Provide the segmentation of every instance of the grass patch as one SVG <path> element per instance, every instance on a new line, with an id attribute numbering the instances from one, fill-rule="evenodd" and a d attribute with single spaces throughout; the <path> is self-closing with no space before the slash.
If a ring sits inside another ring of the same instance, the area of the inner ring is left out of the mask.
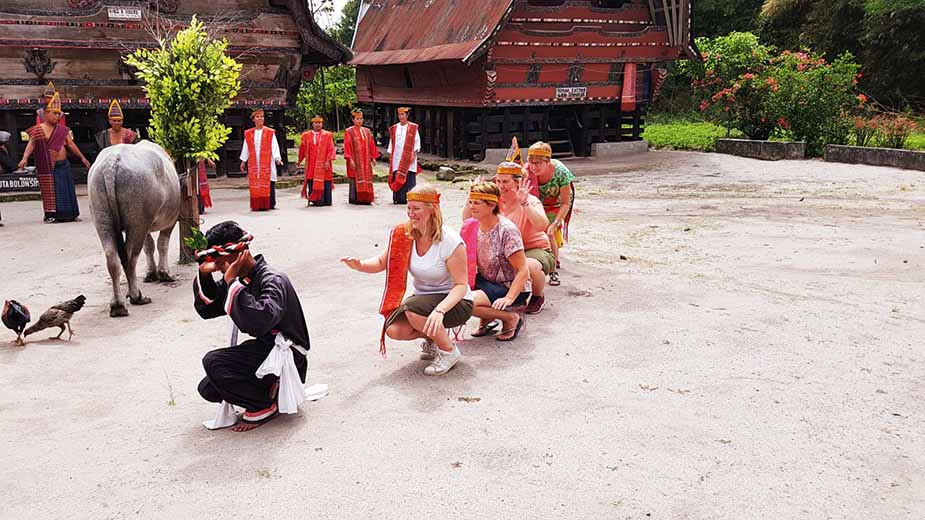
<path id="1" fill-rule="evenodd" d="M 925 132 L 919 132 L 911 135 L 906 142 L 905 148 L 911 150 L 925 150 Z"/>
<path id="2" fill-rule="evenodd" d="M 743 135 L 734 129 L 728 136 L 726 129 L 712 123 L 701 121 L 690 121 L 682 120 L 670 122 L 650 122 L 645 127 L 643 138 L 656 148 L 665 148 L 678 150 L 715 151 L 715 143 L 717 139 L 728 137 L 737 138 Z"/>

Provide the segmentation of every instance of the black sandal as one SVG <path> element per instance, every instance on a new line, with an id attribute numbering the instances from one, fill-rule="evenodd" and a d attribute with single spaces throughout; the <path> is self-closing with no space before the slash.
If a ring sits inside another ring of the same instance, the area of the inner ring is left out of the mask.
<path id="1" fill-rule="evenodd" d="M 496 330 L 498 326 L 497 321 L 495 320 L 484 326 L 481 326 L 471 333 L 471 337 L 482 337 L 497 334 Z"/>
<path id="2" fill-rule="evenodd" d="M 521 316 L 518 316 L 518 323 L 514 329 L 510 329 L 504 330 L 498 334 L 495 338 L 496 341 L 504 341 L 502 342 L 512 341 L 517 338 L 525 321 L 525 318 Z M 508 338 L 502 338 L 499 336 L 513 332 L 512 336 Z"/>

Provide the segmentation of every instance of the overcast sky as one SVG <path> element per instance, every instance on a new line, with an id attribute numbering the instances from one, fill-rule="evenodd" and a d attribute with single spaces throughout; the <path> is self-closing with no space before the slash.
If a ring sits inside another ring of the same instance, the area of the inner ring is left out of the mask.
<path id="1" fill-rule="evenodd" d="M 334 2 L 336 14 L 333 18 L 329 18 L 324 16 L 319 16 L 319 19 L 316 21 L 324 28 L 328 28 L 335 24 L 340 19 L 340 15 L 343 8 L 347 1 L 348 0 L 333 0 Z"/>

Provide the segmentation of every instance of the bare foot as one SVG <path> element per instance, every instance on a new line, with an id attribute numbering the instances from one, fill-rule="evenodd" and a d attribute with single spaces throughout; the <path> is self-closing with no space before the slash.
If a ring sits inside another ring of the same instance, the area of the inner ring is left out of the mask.
<path id="1" fill-rule="evenodd" d="M 231 432 L 246 432 L 257 428 L 264 423 L 263 422 L 257 423 L 250 423 L 242 421 L 239 421 L 236 425 L 231 428 Z"/>

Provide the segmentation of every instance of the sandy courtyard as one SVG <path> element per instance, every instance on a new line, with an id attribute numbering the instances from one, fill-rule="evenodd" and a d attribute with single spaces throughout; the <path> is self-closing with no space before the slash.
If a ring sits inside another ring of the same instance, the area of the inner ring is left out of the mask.
<path id="1" fill-rule="evenodd" d="M 14 333 L 0 328 L 0 519 L 245 518 L 319 518 L 922 519 L 925 512 L 925 173 L 808 161 L 771 163 L 712 154 L 654 152 L 616 163 L 572 162 L 580 177 L 572 240 L 563 253 L 562 286 L 548 288 L 546 311 L 528 319 L 526 331 L 513 344 L 469 337 L 460 345 L 465 358 L 441 378 L 424 377 L 417 344 L 391 342 L 389 359 L 378 357 L 379 301 L 385 277 L 352 272 L 338 262 L 340 255 L 371 256 L 386 246 L 388 228 L 404 219 L 404 208 L 391 206 L 386 185 L 376 186 L 381 206 L 348 207 L 346 187 L 338 186 L 333 208 L 305 208 L 296 188 L 280 193 L 280 212 L 255 214 L 247 211 L 247 191 L 216 188 L 205 226 L 233 218 L 255 234 L 254 250 L 291 276 L 305 308 L 312 342 L 309 381 L 330 384 L 331 395 L 250 433 L 210 432 L 199 424 L 216 410 L 196 392 L 204 352 L 227 344 L 227 320 L 201 321 L 192 309 L 192 266 L 173 266 L 178 284 L 141 287 L 155 302 L 120 320 L 108 318 L 110 287 L 103 255 L 91 221 L 86 196 L 80 197 L 82 223 L 43 226 L 39 201 L 3 203 L 0 297 L 27 303 L 35 316 L 57 301 L 85 294 L 88 304 L 72 321 L 77 334 L 71 342 L 49 341 L 43 331 L 25 347 L 13 346 Z M 465 183 L 445 186 L 443 210 L 458 227 Z"/>

